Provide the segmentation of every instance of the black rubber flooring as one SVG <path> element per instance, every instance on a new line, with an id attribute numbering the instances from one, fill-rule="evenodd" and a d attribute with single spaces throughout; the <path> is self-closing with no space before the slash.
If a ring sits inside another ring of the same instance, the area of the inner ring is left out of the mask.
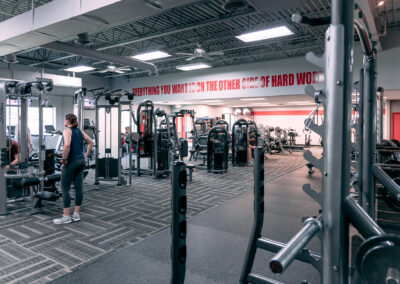
<path id="1" fill-rule="evenodd" d="M 52 224 L 52 219 L 60 216 L 62 211 L 61 199 L 54 203 L 47 203 L 42 214 L 29 215 L 29 202 L 11 205 L 11 215 L 0 216 L 0 283 L 46 283 L 72 272 L 77 271 L 81 273 L 102 259 L 117 252 L 128 253 L 125 249 L 135 244 L 146 245 L 143 241 L 151 237 L 160 238 L 158 242 L 150 243 L 150 248 L 143 247 L 144 251 L 152 251 L 154 255 L 140 256 L 127 268 L 120 260 L 106 267 L 124 267 L 132 273 L 118 283 L 153 283 L 133 272 L 137 269 L 141 272 L 156 275 L 153 271 L 160 271 L 162 278 L 161 282 L 166 283 L 168 277 L 169 241 L 170 209 L 170 200 L 171 188 L 169 179 L 156 180 L 149 176 L 134 177 L 132 186 L 117 186 L 115 182 L 93 185 L 93 177 L 91 173 L 84 182 L 85 190 L 81 222 L 61 226 Z M 188 184 L 188 210 L 190 242 L 196 241 L 196 236 L 201 237 L 200 229 L 207 224 L 196 225 L 196 221 L 193 217 L 225 203 L 251 190 L 253 182 L 253 167 L 230 167 L 227 174 L 210 174 L 205 171 L 196 170 L 193 175 L 193 182 Z M 293 171 L 301 168 L 300 175 L 306 175 L 305 161 L 300 152 L 284 156 L 273 156 L 265 162 L 265 181 L 269 182 L 284 177 L 299 175 Z M 237 220 L 233 219 L 223 220 L 223 214 L 217 213 L 208 223 L 210 238 L 206 241 L 219 240 L 211 234 L 228 225 L 233 229 L 242 232 L 235 246 L 238 250 L 238 258 L 242 257 L 240 250 L 247 241 L 248 229 L 243 227 L 249 224 L 249 220 L 243 221 L 241 210 L 252 210 L 252 201 L 248 200 L 234 206 Z M 271 194 L 271 212 L 287 205 L 284 196 Z M 301 195 L 301 180 L 292 185 L 293 192 Z M 113 279 L 103 277 L 90 283 L 115 283 Z M 214 251 L 219 251 L 219 244 L 210 243 Z M 300 219 L 296 218 L 293 222 L 300 227 Z M 81 284 L 90 280 L 75 280 Z M 292 212 L 288 216 L 297 216 L 297 212 Z M 280 218 L 288 214 L 280 212 Z M 151 248 L 157 244 L 161 249 Z M 199 248 L 199 253 L 208 254 Z M 205 257 L 200 261 L 209 262 Z M 200 233 L 190 233 L 195 229 Z M 117 273 L 123 278 L 125 273 Z M 237 238 L 230 234 L 228 238 Z M 221 252 L 227 251 L 221 246 Z M 99 272 L 91 276 L 102 275 Z M 279 223 L 271 216 L 274 223 Z M 216 229 L 210 224 L 217 224 Z M 150 270 L 151 264 L 156 268 Z M 197 283 L 208 283 L 199 280 Z M 195 259 L 190 258 L 188 264 Z M 273 232 L 278 229 L 274 227 Z"/>
<path id="2" fill-rule="evenodd" d="M 244 255 L 247 245 L 253 218 L 253 192 L 249 191 L 219 206 L 188 219 L 187 250 L 187 264 L 186 283 L 238 283 Z M 170 230 L 166 229 L 151 237 L 127 248 L 113 253 L 52 282 L 56 284 L 73 283 L 169 283 L 170 271 Z M 306 168 L 302 167 L 294 172 L 288 173 L 273 181 L 265 182 L 266 196 L 266 209 L 263 232 L 263 236 L 283 242 L 287 242 L 301 227 L 303 216 L 312 216 L 318 214 L 318 205 L 300 190 L 303 183 L 310 183 L 315 188 L 320 188 L 320 176 L 317 172 L 309 178 Z M 293 262 L 290 268 L 282 275 L 273 275 L 269 270 L 268 263 L 273 254 L 258 250 L 253 271 L 287 283 L 299 283 L 303 280 L 307 280 L 311 283 L 319 283 L 319 273 L 309 265 L 297 261 Z M 313 240 L 309 248 L 319 252 L 319 240 Z M 253 185 L 249 182 L 249 188 Z"/>

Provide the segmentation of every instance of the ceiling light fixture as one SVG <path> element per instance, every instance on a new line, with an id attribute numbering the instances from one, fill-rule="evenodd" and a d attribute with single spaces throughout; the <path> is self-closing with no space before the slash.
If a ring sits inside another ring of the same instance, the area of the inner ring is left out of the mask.
<path id="1" fill-rule="evenodd" d="M 212 103 L 218 103 L 223 101 L 220 100 L 206 100 L 203 102 Z"/>
<path id="2" fill-rule="evenodd" d="M 221 102 L 219 103 L 210 103 L 207 105 L 221 105 L 225 103 Z"/>
<path id="3" fill-rule="evenodd" d="M 287 36 L 295 34 L 285 26 L 277 26 L 279 27 L 271 28 L 254 32 L 246 33 L 235 37 L 245 42 L 250 42 L 263 40 L 280 37 Z"/>
<path id="4" fill-rule="evenodd" d="M 75 66 L 64 69 L 65 71 L 78 73 L 83 72 L 91 71 L 96 69 L 96 68 L 89 66 L 81 65 L 77 65 L 79 66 Z"/>
<path id="5" fill-rule="evenodd" d="M 385 3 L 385 1 L 379 1 L 377 5 L 379 7 L 383 6 Z"/>
<path id="6" fill-rule="evenodd" d="M 170 57 L 171 55 L 165 52 L 161 51 L 151 51 L 153 52 L 148 52 L 135 55 L 130 58 L 132 58 L 143 61 L 147 61 L 152 60 L 163 58 Z"/>
<path id="7" fill-rule="evenodd" d="M 243 101 L 261 101 L 266 99 L 264 98 L 246 98 L 242 99 L 239 100 Z"/>
<path id="8" fill-rule="evenodd" d="M 183 71 L 189 71 L 201 69 L 211 68 L 212 66 L 210 64 L 206 63 L 193 63 L 195 64 L 191 64 L 176 66 L 176 69 Z"/>
<path id="9" fill-rule="evenodd" d="M 293 102 L 288 102 L 288 104 L 305 104 L 309 105 L 310 104 L 315 104 L 313 102 L 301 101 L 291 101 Z"/>

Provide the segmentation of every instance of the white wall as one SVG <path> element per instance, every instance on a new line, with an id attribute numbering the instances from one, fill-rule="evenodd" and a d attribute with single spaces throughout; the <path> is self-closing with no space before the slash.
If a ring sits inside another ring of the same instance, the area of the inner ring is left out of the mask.
<path id="1" fill-rule="evenodd" d="M 233 113 L 233 109 L 228 107 L 222 107 L 206 105 L 182 105 L 181 107 L 171 106 L 171 112 L 176 112 L 182 109 L 186 109 L 193 110 L 195 111 L 196 117 L 200 117 L 209 116 L 214 118 L 217 117 L 221 117 L 223 113 L 228 113 L 232 114 Z"/>
<path id="2" fill-rule="evenodd" d="M 312 106 L 301 106 L 296 107 L 281 107 L 259 108 L 252 108 L 254 121 L 259 125 L 268 126 L 279 127 L 283 129 L 288 129 L 290 128 L 295 129 L 298 134 L 296 138 L 296 144 L 305 144 L 304 122 L 309 116 L 309 114 L 313 111 L 314 107 Z M 319 145 L 319 140 L 320 138 L 318 134 L 311 132 L 311 145 Z M 321 124 L 323 119 L 323 108 L 320 108 L 320 115 L 315 117 L 315 123 Z"/>

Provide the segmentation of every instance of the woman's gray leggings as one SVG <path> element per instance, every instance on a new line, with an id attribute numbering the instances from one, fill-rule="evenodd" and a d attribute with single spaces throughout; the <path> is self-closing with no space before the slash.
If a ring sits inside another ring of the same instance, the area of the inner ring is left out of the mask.
<path id="1" fill-rule="evenodd" d="M 75 206 L 81 206 L 83 198 L 82 186 L 83 180 L 83 174 L 85 166 L 85 159 L 80 159 L 78 160 L 74 160 L 70 162 L 62 167 L 61 182 L 62 193 L 63 199 L 63 204 L 64 208 L 70 208 L 71 202 L 70 191 L 71 183 L 74 182 L 75 194 Z"/>

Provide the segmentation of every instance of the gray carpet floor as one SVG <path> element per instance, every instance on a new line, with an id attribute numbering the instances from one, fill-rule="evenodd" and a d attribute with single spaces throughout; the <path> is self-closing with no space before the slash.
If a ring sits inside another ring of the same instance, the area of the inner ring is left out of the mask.
<path id="1" fill-rule="evenodd" d="M 243 260 L 253 219 L 253 193 L 249 191 L 219 206 L 191 218 L 188 222 L 187 245 L 187 269 L 185 283 L 195 284 L 212 283 L 238 283 Z M 170 230 L 166 229 L 139 243 L 120 251 L 115 252 L 100 260 L 52 282 L 54 284 L 81 283 L 169 283 L 170 271 Z M 301 227 L 301 217 L 314 215 L 318 213 L 318 208 L 317 204 L 301 192 L 301 183 L 310 183 L 316 187 L 320 184 L 320 175 L 308 177 L 305 169 L 300 169 L 265 185 L 266 193 L 266 211 L 263 232 L 263 236 L 283 242 L 287 242 Z M 283 275 L 273 275 L 269 270 L 268 263 L 273 254 L 258 249 L 253 269 L 252 271 L 286 283 L 299 283 L 303 280 L 307 280 L 311 283 L 319 283 L 320 279 L 317 271 L 309 265 L 295 261 Z M 319 241 L 314 239 L 308 247 L 319 252 Z"/>
<path id="2" fill-rule="evenodd" d="M 72 272 L 83 272 L 101 261 L 113 257 L 117 252 L 130 254 L 127 249 L 140 248 L 153 254 L 142 258 L 139 251 L 138 259 L 134 260 L 136 268 L 129 266 L 132 273 L 136 270 L 152 276 L 157 274 L 151 267 L 160 272 L 162 281 L 158 282 L 128 274 L 121 282 L 101 278 L 90 283 L 166 283 L 169 274 L 164 274 L 162 267 L 169 271 L 168 265 L 169 253 L 169 229 L 165 230 L 170 224 L 170 179 L 156 180 L 149 176 L 135 177 L 133 184 L 119 187 L 114 183 L 92 184 L 92 175 L 85 180 L 85 194 L 81 222 L 60 226 L 53 225 L 52 219 L 60 216 L 62 208 L 61 200 L 54 203 L 47 203 L 42 214 L 32 215 L 22 205 L 15 205 L 14 212 L 0 218 L 0 283 L 46 283 Z M 223 226 L 230 226 L 232 230 L 239 230 L 238 236 L 234 234 L 228 238 L 238 241 L 230 245 L 237 249 L 236 265 L 228 268 L 225 263 L 216 274 L 228 274 L 237 273 L 237 265 L 242 265 L 237 260 L 242 257 L 247 241 L 248 230 L 251 220 L 241 218 L 241 211 L 246 210 L 252 211 L 251 193 L 243 194 L 252 189 L 253 178 L 252 167 L 230 167 L 227 174 L 210 174 L 205 171 L 196 170 L 193 175 L 193 181 L 187 186 L 188 198 L 189 236 L 188 244 L 206 239 L 205 248 L 195 245 L 200 261 L 208 265 L 213 265 L 205 255 L 211 249 L 213 253 L 229 251 L 219 244 L 209 242 L 217 238 L 203 238 L 201 234 L 220 234 Z M 288 188 L 287 197 L 278 194 L 269 196 L 270 212 L 281 212 L 266 218 L 279 227 L 265 232 L 273 237 L 285 236 L 281 241 L 286 241 L 295 230 L 301 227 L 300 212 L 285 213 L 284 207 L 305 208 L 311 215 L 315 213 L 311 206 L 298 200 L 299 193 L 308 198 L 305 194 L 301 193 L 301 181 L 296 181 Z M 307 171 L 301 152 L 283 156 L 273 156 L 265 162 L 266 182 L 276 181 L 287 186 L 286 178 L 300 174 L 306 177 Z M 233 205 L 238 219 L 219 219 L 219 213 L 213 217 L 213 222 L 217 227 L 210 227 L 202 233 L 202 223 L 196 224 L 204 215 L 198 215 L 222 204 L 221 210 L 226 207 L 225 203 L 241 195 L 248 199 Z M 213 277 L 194 271 L 193 275 L 200 278 L 186 283 L 213 283 L 205 281 L 200 277 Z M 93 280 L 71 280 L 80 283 L 88 283 Z M 221 281 L 215 278 L 215 283 L 233 283 Z M 289 219 L 296 223 L 284 224 Z M 189 256 L 188 266 L 194 259 Z M 290 191 L 297 193 L 290 198 Z M 140 264 L 145 263 L 147 257 L 149 266 Z M 113 266 L 120 267 L 118 261 Z M 157 238 L 158 242 L 148 241 Z M 221 233 L 232 233 L 227 230 Z"/>

